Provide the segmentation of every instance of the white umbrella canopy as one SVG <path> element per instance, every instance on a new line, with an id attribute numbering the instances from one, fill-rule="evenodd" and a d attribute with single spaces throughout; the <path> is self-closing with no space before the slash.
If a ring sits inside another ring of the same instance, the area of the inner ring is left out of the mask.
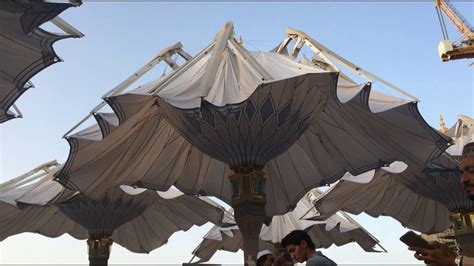
<path id="1" fill-rule="evenodd" d="M 358 183 L 344 180 L 335 185 L 332 189 L 315 203 L 317 210 L 320 213 L 314 216 L 306 215 L 304 219 L 323 219 L 329 215 L 341 210 L 354 214 L 359 214 L 364 212 L 374 217 L 378 217 L 383 215 L 392 217 L 398 221 L 404 226 L 414 230 L 426 233 L 440 232 L 448 228 L 451 224 L 449 220 L 449 209 L 443 204 L 426 197 L 420 196 L 398 181 L 396 175 L 379 171 L 368 184 Z"/>
<path id="2" fill-rule="evenodd" d="M 73 3 L 55 3 L 43 1 L 32 1 L 34 0 L 20 1 L 9 0 L 0 2 L 0 51 L 0 73 L 0 123 L 6 122 L 10 119 L 21 116 L 20 112 L 15 113 L 10 109 L 14 103 L 25 91 L 33 86 L 29 80 L 36 74 L 45 68 L 61 60 L 53 50 L 53 45 L 56 41 L 72 37 L 82 37 L 82 34 L 74 30 L 68 30 L 67 34 L 60 34 L 48 32 L 40 28 L 41 25 L 53 19 L 68 8 L 74 6 L 80 5 L 80 0 Z M 62 25 L 68 25 L 64 28 L 72 29 L 72 27 L 61 21 Z"/>
<path id="3" fill-rule="evenodd" d="M 406 172 L 399 174 L 393 174 L 382 170 L 377 172 L 373 178 L 364 183 L 341 181 L 315 203 L 323 218 L 340 210 L 356 214 L 365 212 L 374 217 L 385 215 L 392 217 L 408 228 L 428 234 L 441 232 L 452 226 L 449 217 L 451 211 L 470 209 L 474 207 L 465 190 L 459 181 L 459 173 L 457 169 L 457 163 L 447 154 L 443 154 L 426 169 L 417 173 L 409 168 Z M 473 130 L 474 122 L 469 116 L 459 115 L 456 124 L 444 133 L 453 139 L 454 144 L 445 151 L 454 156 L 459 156 L 464 145 L 474 140 Z"/>
<path id="4" fill-rule="evenodd" d="M 222 96 L 221 102 L 208 97 L 200 107 L 199 82 L 206 72 L 207 57 L 195 56 L 200 60 L 183 65 L 176 73 L 183 72 L 183 76 L 170 76 L 147 85 L 152 90 L 145 94 L 144 86 L 134 91 L 106 99 L 116 114 L 95 113 L 99 124 L 67 137 L 71 150 L 65 166 L 57 176 L 58 181 L 68 187 L 76 189 L 94 198 L 111 186 L 119 184 L 134 184 L 166 191 L 173 184 L 185 193 L 213 195 L 231 204 L 232 191 L 231 184 L 226 180 L 232 170 L 220 155 L 209 156 L 201 144 L 194 146 L 192 138 L 207 139 L 206 146 L 224 154 L 226 150 L 210 144 L 210 139 L 219 140 L 224 146 L 237 152 L 252 149 L 239 146 L 261 143 L 268 146 L 271 139 L 278 139 L 288 127 L 275 133 L 273 126 L 279 123 L 286 123 L 298 110 L 289 105 L 280 106 L 280 97 L 291 97 L 294 93 L 277 85 L 264 89 L 266 82 L 253 88 L 252 94 L 238 95 L 237 99 Z M 311 188 L 336 181 L 348 171 L 355 175 L 389 164 L 397 158 L 408 163 L 412 160 L 425 161 L 434 158 L 446 148 L 448 140 L 425 123 L 419 114 L 415 103 L 372 91 L 368 84 L 358 85 L 340 78 L 337 86 L 324 86 L 311 78 L 313 74 L 326 78 L 333 75 L 317 68 L 300 64 L 281 54 L 257 52 L 246 52 L 247 56 L 254 58 L 274 75 L 272 68 L 284 73 L 288 69 L 303 76 L 292 81 L 282 79 L 268 84 L 309 84 L 318 85 L 320 90 L 327 89 L 327 102 L 318 117 L 306 116 L 307 127 L 298 122 L 290 125 L 304 131 L 297 141 L 281 154 L 269 160 L 262 168 L 268 178 L 264 189 L 267 196 L 266 212 L 268 216 L 282 214 L 294 207 L 300 198 Z M 255 123 L 260 122 L 262 107 L 269 99 L 273 102 L 273 116 L 258 130 L 244 134 L 238 127 L 253 129 L 248 123 L 249 117 L 255 117 Z M 241 81 L 230 83 L 242 87 L 238 92 L 232 85 L 212 84 L 211 93 L 216 94 L 237 93 L 248 90 Z M 224 76 L 215 77 L 216 82 L 226 76 L 239 77 L 240 71 L 226 72 L 224 66 L 236 64 L 243 68 L 244 63 L 230 57 L 224 57 L 218 73 L 225 72 Z M 304 106 L 311 105 L 307 96 L 296 96 L 291 102 L 301 102 Z M 202 115 L 192 116 L 188 122 L 181 121 L 181 111 Z M 196 127 L 188 130 L 196 134 L 187 136 L 180 127 Z M 262 159 L 266 157 L 249 154 L 241 157 Z M 224 119 L 230 126 L 236 126 L 235 130 L 226 129 Z M 212 111 L 220 105 L 228 111 Z M 208 125 L 213 124 L 217 131 L 211 132 Z M 259 100 L 258 104 L 247 104 L 255 99 Z M 234 103 L 248 97 L 243 103 Z M 291 65 L 287 69 L 281 65 Z M 371 110 L 381 111 L 374 114 Z"/>
<path id="5" fill-rule="evenodd" d="M 377 170 L 372 179 L 359 183 L 347 180 L 341 181 L 330 190 L 315 203 L 316 207 L 323 216 L 332 214 L 339 210 L 343 210 L 355 214 L 363 212 L 375 217 L 386 215 L 392 217 L 400 222 L 405 227 L 428 234 L 442 232 L 452 225 L 449 219 L 450 212 L 465 209 L 470 209 L 474 207 L 474 202 L 469 199 L 468 195 L 459 180 L 459 172 L 457 163 L 449 154 L 445 153 L 424 168 L 408 166 L 408 169 L 401 173 L 391 173 L 384 170 Z"/>
<path id="6" fill-rule="evenodd" d="M 210 46 L 167 76 L 145 85 L 136 90 L 106 99 L 116 115 L 95 114 L 100 123 L 66 138 L 71 146 L 69 158 L 56 179 L 65 186 L 78 190 L 93 198 L 99 197 L 108 187 L 120 184 L 127 184 L 162 190 L 174 185 L 187 194 L 213 195 L 230 204 L 243 192 L 259 202 L 259 219 L 285 213 L 294 207 L 302 196 L 312 188 L 337 181 L 348 171 L 355 175 L 401 160 L 408 164 L 428 162 L 439 155 L 447 146 L 448 139 L 427 125 L 419 113 L 415 102 L 372 91 L 370 84 L 357 84 L 330 70 L 298 63 L 295 59 L 282 53 L 270 52 L 249 52 L 238 44 L 232 36 L 232 23 L 227 23 Z M 233 206 L 238 220 L 239 207 Z M 243 181 L 251 178 L 255 181 Z"/>
<path id="7" fill-rule="evenodd" d="M 378 252 L 375 247 L 379 245 L 379 241 L 345 213 L 340 211 L 323 219 L 310 221 L 301 219 L 304 216 L 314 216 L 319 214 L 314 207 L 313 200 L 322 194 L 319 190 L 313 189 L 304 196 L 298 203 L 295 209 L 285 214 L 272 217 L 271 222 L 267 225 L 263 225 L 260 232 L 260 237 L 259 250 L 274 250 L 274 244 L 279 244 L 284 237 L 294 230 L 305 230 L 311 237 L 315 244 L 316 248 L 328 248 L 332 245 L 341 246 L 355 241 L 361 248 L 367 252 Z M 194 256 L 200 259 L 198 262 L 203 262 L 207 261 L 219 250 L 235 252 L 243 248 L 243 243 L 242 236 L 237 226 L 228 227 L 222 228 L 215 225 L 206 235 L 203 240 L 193 252 Z"/>
<path id="8" fill-rule="evenodd" d="M 173 233 L 182 230 L 187 230 L 194 225 L 202 225 L 209 221 L 220 226 L 226 226 L 228 218 L 224 215 L 224 208 L 209 199 L 201 199 L 195 196 L 184 195 L 173 190 L 157 193 L 151 190 L 138 190 L 128 187 L 109 189 L 100 200 L 93 200 L 82 194 L 69 191 L 53 180 L 53 174 L 62 166 L 57 166 L 44 175 L 39 177 L 32 183 L 11 186 L 0 194 L 0 241 L 12 235 L 27 232 L 34 232 L 50 237 L 57 237 L 67 233 L 78 239 L 85 239 L 90 238 L 88 242 L 105 242 L 107 250 L 112 241 L 117 243 L 133 252 L 147 253 L 163 245 Z"/>

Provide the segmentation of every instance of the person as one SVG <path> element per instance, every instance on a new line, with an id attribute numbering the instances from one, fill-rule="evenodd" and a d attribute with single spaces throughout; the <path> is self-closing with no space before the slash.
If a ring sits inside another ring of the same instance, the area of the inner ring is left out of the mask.
<path id="1" fill-rule="evenodd" d="M 283 238 L 281 242 L 282 246 L 290 253 L 293 259 L 297 262 L 301 263 L 306 261 L 306 265 L 337 265 L 335 262 L 325 256 L 320 252 L 315 251 L 315 245 L 309 235 L 305 231 L 299 230 L 294 230 Z"/>
<path id="2" fill-rule="evenodd" d="M 429 248 L 409 247 L 409 250 L 415 251 L 415 258 L 423 261 L 427 264 L 456 265 L 474 265 L 474 258 L 466 256 L 461 256 L 451 250 L 448 246 L 435 241 L 429 242 L 430 246 Z M 474 141 L 465 145 L 463 149 L 460 165 L 461 174 L 460 181 L 464 186 L 471 200 L 474 200 Z"/>
<path id="3" fill-rule="evenodd" d="M 264 251 L 260 251 L 257 255 L 257 261 L 256 265 L 259 266 L 269 266 L 273 264 L 275 259 L 274 258 L 273 254 L 269 251 L 267 250 L 262 250 Z"/>

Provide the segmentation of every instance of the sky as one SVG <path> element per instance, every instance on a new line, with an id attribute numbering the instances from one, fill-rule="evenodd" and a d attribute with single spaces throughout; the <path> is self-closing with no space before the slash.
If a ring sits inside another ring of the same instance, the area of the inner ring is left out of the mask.
<path id="1" fill-rule="evenodd" d="M 4 182 L 28 171 L 40 164 L 55 159 L 64 163 L 70 149 L 62 136 L 100 102 L 100 97 L 129 76 L 147 62 L 162 49 L 180 41 L 188 53 L 194 55 L 212 41 L 216 33 L 226 21 L 233 21 L 236 36 L 242 36 L 245 47 L 249 50 L 267 51 L 278 45 L 285 36 L 285 29 L 289 27 L 301 30 L 348 60 L 402 88 L 420 99 L 419 110 L 431 127 L 439 128 L 439 114 L 443 115 L 448 127 L 454 124 L 459 113 L 474 117 L 473 67 L 467 67 L 472 61 L 464 60 L 442 63 L 438 56 L 437 47 L 442 35 L 434 5 L 431 1 L 415 2 L 401 2 L 283 3 L 222 3 L 92 2 L 84 1 L 83 6 L 66 11 L 60 16 L 85 34 L 85 38 L 64 40 L 55 44 L 55 50 L 64 61 L 42 71 L 32 79 L 35 87 L 26 92 L 16 103 L 25 117 L 0 124 L 0 181 Z M 88 263 L 86 243 L 66 236 L 53 239 L 29 233 L 11 237 L 0 243 L 0 263 Z M 385 217 L 375 219 L 366 215 L 360 215 L 355 218 L 375 236 L 389 252 L 380 254 L 365 253 L 355 243 L 322 251 L 338 263 L 418 263 L 398 238 L 407 231 L 395 220 Z M 113 245 L 110 263 L 180 263 L 189 261 L 193 250 L 212 225 L 206 225 L 174 234 L 166 245 L 146 255 L 131 253 L 117 244 Z M 218 252 L 210 263 L 242 263 L 242 253 Z M 474 4 L 470 2 L 453 3 L 471 23 L 474 17 Z M 161 63 L 144 80 L 159 77 L 165 69 Z M 454 40 L 459 36 L 451 24 L 446 21 L 450 37 Z M 401 95 L 375 83 L 374 88 L 397 96 Z"/>

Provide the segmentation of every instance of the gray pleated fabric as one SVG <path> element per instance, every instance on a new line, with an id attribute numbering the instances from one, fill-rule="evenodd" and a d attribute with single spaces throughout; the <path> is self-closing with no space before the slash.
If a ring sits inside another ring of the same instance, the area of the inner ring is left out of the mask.
<path id="1" fill-rule="evenodd" d="M 39 26 L 55 17 L 72 5 L 68 3 L 49 3 L 41 1 L 15 1 L 8 0 L 0 2 L 0 115 L 0 124 L 16 116 L 8 110 L 14 103 L 31 85 L 27 83 L 34 75 L 50 65 L 61 60 L 54 51 L 52 45 L 57 41 L 66 38 L 79 36 L 55 34 L 42 30 Z"/>
<path id="2" fill-rule="evenodd" d="M 105 196 L 99 200 L 92 200 L 80 194 L 60 203 L 53 201 L 46 205 L 35 205 L 18 202 L 16 206 L 0 201 L 0 241 L 10 236 L 26 232 L 38 233 L 48 237 L 57 237 L 67 233 L 78 239 L 86 239 L 92 236 L 110 236 L 112 240 L 131 251 L 141 253 L 147 253 L 165 244 L 173 233 L 182 230 L 186 231 L 194 225 L 202 225 L 209 222 L 222 226 L 228 225 L 223 221 L 224 209 L 216 204 L 211 204 L 194 196 L 182 195 L 172 199 L 161 198 L 156 192 L 149 190 L 137 195 L 130 195 L 119 189 L 114 189 L 107 192 Z"/>
<path id="3" fill-rule="evenodd" d="M 459 181 L 460 175 L 458 168 L 458 163 L 449 153 L 443 153 L 442 155 L 432 160 L 427 164 L 420 162 L 410 165 L 407 170 L 399 174 L 395 174 L 379 170 L 375 175 L 372 181 L 367 184 L 360 184 L 347 181 L 341 181 L 328 193 L 316 202 L 318 210 L 325 215 L 330 215 L 339 210 L 344 210 L 351 213 L 357 214 L 365 212 L 374 217 L 385 215 L 392 217 L 408 228 L 429 234 L 441 232 L 451 226 L 449 219 L 450 211 L 474 208 L 474 201 L 470 200 L 463 186 Z M 472 119 L 466 116 L 460 116 L 455 125 L 444 133 L 454 139 L 454 144 L 447 151 L 459 156 L 464 144 L 474 141 L 472 132 L 473 124 Z"/>
<path id="4" fill-rule="evenodd" d="M 364 212 L 374 217 L 378 217 L 383 215 L 392 217 L 408 228 L 425 233 L 432 233 L 441 232 L 448 228 L 451 224 L 449 218 L 450 212 L 444 203 L 439 202 L 415 192 L 402 183 L 400 174 L 391 174 L 381 170 L 377 172 L 372 181 L 367 184 L 361 184 L 348 181 L 341 181 L 328 193 L 316 202 L 316 207 L 323 216 L 330 215 L 339 210 L 343 210 L 355 214 L 359 214 Z M 445 203 L 450 201 L 449 196 L 439 194 L 449 191 L 452 186 L 446 182 L 438 183 L 439 187 L 430 191 L 434 194 L 437 194 L 438 199 L 445 197 Z"/>

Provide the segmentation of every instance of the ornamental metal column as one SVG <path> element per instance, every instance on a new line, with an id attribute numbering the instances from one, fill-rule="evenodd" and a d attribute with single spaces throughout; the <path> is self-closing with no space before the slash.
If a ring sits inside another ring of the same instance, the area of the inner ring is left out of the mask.
<path id="1" fill-rule="evenodd" d="M 266 217 L 265 212 L 266 197 L 264 192 L 264 188 L 266 179 L 261 167 L 245 166 L 234 170 L 234 174 L 229 177 L 232 187 L 233 194 L 232 199 L 232 206 L 234 209 L 234 213 L 235 219 L 243 237 L 244 260 L 246 265 L 256 263 L 257 259 L 257 254 L 259 250 L 259 237 L 261 229 Z"/>
<path id="2" fill-rule="evenodd" d="M 87 240 L 89 257 L 89 265 L 92 266 L 106 266 L 108 265 L 108 261 L 110 254 L 110 248 L 113 242 L 109 237 L 92 237 Z"/>

